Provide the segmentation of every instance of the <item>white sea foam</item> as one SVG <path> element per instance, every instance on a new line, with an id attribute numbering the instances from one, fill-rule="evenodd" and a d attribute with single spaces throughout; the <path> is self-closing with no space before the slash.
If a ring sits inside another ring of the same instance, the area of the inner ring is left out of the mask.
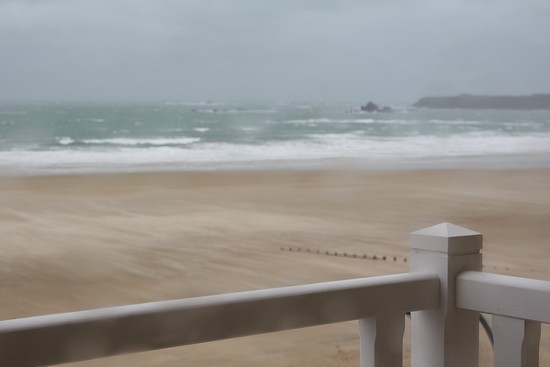
<path id="1" fill-rule="evenodd" d="M 278 112 L 272 109 L 259 109 L 237 108 L 210 108 L 206 109 L 197 109 L 193 111 L 199 113 L 212 114 L 273 114 Z"/>
<path id="2" fill-rule="evenodd" d="M 481 125 L 488 124 L 488 122 L 486 121 L 466 120 L 461 119 L 451 120 L 431 119 L 427 122 L 439 124 L 456 125 Z"/>
<path id="3" fill-rule="evenodd" d="M 58 137 L 57 140 L 58 143 L 62 145 L 69 145 L 74 143 L 75 141 L 75 140 L 69 137 Z"/>
<path id="4" fill-rule="evenodd" d="M 165 133 L 184 132 L 183 131 L 185 130 L 181 128 L 175 128 L 173 129 L 163 129 L 159 130 L 160 132 Z"/>
<path id="5" fill-rule="evenodd" d="M 183 148 L 176 145 L 139 147 L 139 144 L 130 144 L 125 148 L 112 149 L 102 148 L 80 150 L 18 151 L 0 151 L 0 167 L 19 167 L 23 170 L 98 170 L 132 168 L 137 170 L 141 166 L 159 166 L 168 165 L 177 169 L 183 169 L 201 166 L 212 167 L 241 163 L 248 167 L 247 162 L 261 167 L 262 163 L 282 161 L 289 162 L 306 161 L 317 162 L 328 159 L 352 159 L 362 162 L 374 162 L 378 164 L 414 159 L 428 159 L 453 158 L 494 155 L 543 154 L 550 157 L 550 133 L 531 136 L 495 136 L 494 134 L 473 133 L 450 137 L 422 136 L 403 138 L 371 138 L 357 134 L 320 134 L 312 139 L 281 142 L 271 142 L 260 145 L 221 143 L 202 143 Z"/>
<path id="6" fill-rule="evenodd" d="M 298 119 L 283 121 L 283 123 L 294 124 L 301 124 L 320 123 L 333 123 L 337 121 L 337 120 L 332 119 L 328 118 L 313 118 L 309 119 Z"/>
<path id="7" fill-rule="evenodd" d="M 210 130 L 210 128 L 206 127 L 197 127 L 193 128 L 194 131 L 201 132 L 206 132 Z"/>
<path id="8" fill-rule="evenodd" d="M 347 119 L 325 118 L 314 118 L 310 119 L 300 119 L 288 120 L 281 122 L 285 124 L 302 125 L 306 125 L 310 126 L 313 124 L 363 124 L 382 123 L 386 123 L 388 120 L 377 120 L 369 118 L 367 119 L 362 118 L 358 119 Z"/>
<path id="9" fill-rule="evenodd" d="M 115 145 L 129 146 L 150 145 L 158 146 L 177 145 L 183 145 L 195 143 L 200 141 L 200 138 L 184 137 L 180 137 L 176 138 L 118 138 L 96 139 L 85 139 L 81 140 L 82 143 L 87 144 L 93 144 L 102 145 L 106 144 Z"/>
<path id="10" fill-rule="evenodd" d="M 345 143 L 355 142 L 363 135 L 363 131 L 355 131 L 347 133 L 339 134 L 333 134 L 329 133 L 325 134 L 312 134 L 308 135 L 314 142 L 319 143 L 330 145 Z"/>

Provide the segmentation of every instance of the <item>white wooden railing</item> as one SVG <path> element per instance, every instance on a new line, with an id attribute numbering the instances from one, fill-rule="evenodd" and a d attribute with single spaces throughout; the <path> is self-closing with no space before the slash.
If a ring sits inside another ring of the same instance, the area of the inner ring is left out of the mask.
<path id="1" fill-rule="evenodd" d="M 480 272 L 468 271 L 460 274 L 457 279 L 456 306 L 465 309 L 478 311 L 493 314 L 493 332 L 495 347 L 495 366 L 512 366 L 533 367 L 538 366 L 541 329 L 541 323 L 550 323 L 550 282 Z"/>
<path id="2" fill-rule="evenodd" d="M 478 365 L 479 332 L 478 321 L 480 312 L 493 314 L 493 330 L 495 342 L 495 367 L 537 367 L 541 322 L 550 323 L 550 282 L 481 273 L 482 234 L 446 223 L 411 233 L 411 273 L 401 274 L 176 300 L 0 321 L 0 366 L 21 367 L 52 365 L 135 352 L 145 351 L 270 332 L 359 319 L 361 367 L 397 367 L 403 364 L 402 350 L 405 313 L 412 312 L 412 367 L 474 367 Z"/>

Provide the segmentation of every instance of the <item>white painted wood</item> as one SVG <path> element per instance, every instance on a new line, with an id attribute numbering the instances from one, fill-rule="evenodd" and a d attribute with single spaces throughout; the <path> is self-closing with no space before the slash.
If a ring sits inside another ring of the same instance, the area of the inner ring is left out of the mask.
<path id="1" fill-rule="evenodd" d="M 0 366 L 23 367 L 50 365 L 257 334 L 359 319 L 361 341 L 361 367 L 403 367 L 404 312 L 412 311 L 412 367 L 474 367 L 478 365 L 479 312 L 493 314 L 493 331 L 495 342 L 495 367 L 538 367 L 540 335 L 540 322 L 550 323 L 550 282 L 480 272 L 481 262 L 482 234 L 447 223 L 442 224 L 411 233 L 411 273 L 211 296 L 109 308 L 4 321 L 0 321 Z"/>
<path id="2" fill-rule="evenodd" d="M 21 367 L 50 365 L 103 357 L 126 353 L 137 352 L 290 329 L 332 323 L 433 308 L 437 307 L 439 300 L 439 277 L 432 273 L 408 273 L 401 274 L 237 293 L 92 310 L 4 321 L 0 321 L 0 366 Z"/>
<path id="3" fill-rule="evenodd" d="M 494 367 L 538 367 L 539 363 L 539 348 L 541 332 L 541 325 L 537 322 L 518 319 L 495 315 L 493 319 L 494 353 Z"/>
<path id="4" fill-rule="evenodd" d="M 546 281 L 472 271 L 468 271 L 459 275 L 457 279 L 457 291 L 456 306 L 465 309 L 541 322 L 550 323 L 550 282 Z"/>
<path id="5" fill-rule="evenodd" d="M 423 271 L 437 272 L 440 280 L 440 289 L 439 308 L 412 313 L 412 367 L 474 367 L 478 365 L 479 333 L 478 321 L 479 312 L 463 310 L 455 308 L 455 276 L 465 270 L 481 270 L 481 265 L 482 258 L 480 252 L 482 245 L 482 235 L 476 232 L 447 223 L 437 225 L 412 233 L 410 238 L 411 256 L 411 268 L 412 272 Z"/>
<path id="6" fill-rule="evenodd" d="M 436 225 L 413 232 L 410 239 L 412 248 L 416 250 L 423 250 L 437 252 L 443 252 L 449 255 L 469 254 L 479 252 L 482 248 L 482 243 L 483 239 L 481 234 L 477 232 L 449 223 L 443 223 Z"/>
<path id="7" fill-rule="evenodd" d="M 405 314 L 397 314 L 395 315 L 388 315 L 359 320 L 360 340 L 360 367 L 403 367 L 403 337 L 405 325 Z"/>

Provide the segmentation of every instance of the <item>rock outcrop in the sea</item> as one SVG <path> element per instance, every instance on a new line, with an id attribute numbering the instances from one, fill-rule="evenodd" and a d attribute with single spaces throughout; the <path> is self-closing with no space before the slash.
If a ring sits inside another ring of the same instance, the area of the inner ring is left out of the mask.
<path id="1" fill-rule="evenodd" d="M 534 109 L 550 109 L 550 94 L 535 94 L 523 96 L 500 96 L 478 95 L 462 94 L 457 96 L 443 97 L 424 97 L 414 104 L 413 107 L 432 108 L 438 108 L 443 109 L 447 108 L 456 109 L 519 109 L 523 110 Z"/>
<path id="2" fill-rule="evenodd" d="M 382 106 L 382 107 L 370 101 L 367 104 L 360 106 L 360 110 L 364 112 L 391 112 L 392 110 L 390 107 L 386 106 Z"/>

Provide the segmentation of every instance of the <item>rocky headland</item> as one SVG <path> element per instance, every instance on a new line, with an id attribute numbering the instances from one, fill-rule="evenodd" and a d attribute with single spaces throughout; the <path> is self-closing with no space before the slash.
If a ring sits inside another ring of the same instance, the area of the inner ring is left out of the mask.
<path id="1" fill-rule="evenodd" d="M 523 110 L 536 109 L 550 109 L 550 94 L 536 94 L 521 96 L 501 96 L 479 95 L 462 94 L 457 96 L 423 97 L 414 104 L 413 107 L 423 108 L 456 109 L 519 109 Z"/>
<path id="2" fill-rule="evenodd" d="M 360 106 L 360 111 L 365 112 L 392 112 L 392 109 L 388 106 L 380 106 L 375 103 L 371 101 L 370 100 L 367 104 Z"/>

